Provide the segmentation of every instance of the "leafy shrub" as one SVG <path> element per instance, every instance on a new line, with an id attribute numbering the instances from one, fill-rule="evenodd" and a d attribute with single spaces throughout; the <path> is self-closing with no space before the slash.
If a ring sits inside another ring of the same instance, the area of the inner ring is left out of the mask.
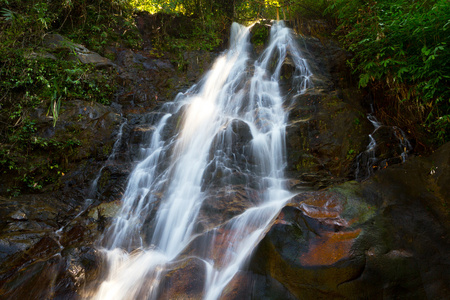
<path id="1" fill-rule="evenodd" d="M 337 0 L 328 8 L 339 20 L 338 31 L 341 35 L 341 41 L 348 49 L 354 53 L 354 57 L 349 62 L 354 71 L 359 74 L 359 86 L 364 87 L 369 86 L 373 89 L 380 89 L 388 91 L 392 99 L 399 104 L 392 103 L 391 107 L 403 107 L 411 111 L 408 118 L 416 118 L 417 122 L 421 123 L 422 129 L 432 136 L 434 142 L 438 145 L 450 140 L 450 21 L 450 6 L 447 0 L 438 0 L 416 1 L 398 0 L 360 1 Z M 392 114 L 401 114 L 405 111 L 393 110 Z"/>
<path id="2" fill-rule="evenodd" d="M 84 65 L 69 59 L 71 50 L 59 50 L 51 54 L 49 49 L 43 49 L 43 39 L 47 33 L 60 33 L 102 54 L 106 46 L 140 47 L 141 41 L 133 20 L 133 9 L 129 4 L 129 0 L 72 0 L 58 1 L 36 0 L 0 0 L 0 175 L 10 183 L 1 185 L 0 188 L 10 187 L 10 195 L 16 195 L 24 191 L 36 191 L 42 189 L 46 184 L 54 182 L 63 175 L 68 156 L 79 146 L 80 142 L 69 138 L 67 141 L 43 138 L 38 136 L 36 122 L 30 117 L 35 109 L 48 109 L 47 115 L 53 116 L 54 125 L 58 118 L 60 108 L 64 107 L 65 103 L 73 99 L 81 99 L 109 104 L 116 89 L 115 74 L 111 71 L 95 69 L 92 65 Z"/>

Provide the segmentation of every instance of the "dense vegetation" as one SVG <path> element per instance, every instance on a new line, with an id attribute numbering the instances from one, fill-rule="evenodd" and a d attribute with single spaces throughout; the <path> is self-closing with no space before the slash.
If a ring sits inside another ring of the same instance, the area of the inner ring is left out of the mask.
<path id="1" fill-rule="evenodd" d="M 76 98 L 108 104 L 112 98 L 116 88 L 114 81 L 115 74 L 108 70 L 95 69 L 92 65 L 79 63 L 70 48 L 50 49 L 44 45 L 46 37 L 55 33 L 61 34 L 72 40 L 102 54 L 106 46 L 139 47 L 140 39 L 131 14 L 132 8 L 127 1 L 78 0 L 74 1 L 16 0 L 0 0 L 0 153 L 0 172 L 9 176 L 3 177 L 14 183 L 7 186 L 10 194 L 15 195 L 23 191 L 35 191 L 50 183 L 56 182 L 66 171 L 65 163 L 80 144 L 80 140 L 64 137 L 41 138 L 37 133 L 40 126 L 32 116 L 37 109 L 45 110 L 54 127 L 57 122 L 60 110 L 66 102 Z"/>
<path id="2" fill-rule="evenodd" d="M 359 80 L 359 85 L 372 95 L 378 116 L 386 123 L 399 125 L 420 143 L 434 147 L 450 140 L 450 50 L 450 5 L 448 0 L 409 1 L 405 0 L 354 1 L 346 0 L 298 0 L 294 1 L 254 0 L 250 1 L 200 0 L 70 0 L 58 1 L 36 0 L 0 0 L 0 173 L 12 174 L 19 186 L 12 194 L 40 189 L 46 182 L 55 182 L 65 171 L 60 162 L 79 145 L 81 141 L 73 140 L 36 138 L 37 126 L 31 115 L 38 107 L 45 110 L 55 126 L 64 103 L 73 99 L 82 99 L 108 104 L 116 90 L 114 72 L 94 68 L 88 64 L 80 64 L 73 56 L 70 49 L 57 49 L 52 51 L 45 47 L 46 36 L 56 33 L 108 57 L 107 47 L 142 48 L 142 39 L 135 25 L 135 17 L 143 11 L 159 14 L 161 23 L 175 21 L 182 25 L 168 32 L 170 26 L 162 26 L 152 33 L 150 55 L 161 56 L 170 53 L 172 59 L 182 68 L 182 52 L 186 50 L 217 50 L 226 45 L 229 26 L 234 20 L 245 24 L 262 18 L 269 19 L 314 19 L 320 18 L 337 27 L 335 33 L 345 47 L 354 54 L 349 63 Z M 53 154 L 54 159 L 37 163 L 28 157 L 39 151 Z"/>
<path id="3" fill-rule="evenodd" d="M 337 33 L 343 45 L 355 55 L 348 63 L 358 75 L 360 87 L 369 87 L 373 93 L 375 104 L 378 108 L 380 116 L 387 122 L 398 125 L 409 130 L 410 134 L 422 141 L 428 139 L 428 143 L 439 145 L 450 140 L 450 3 L 446 0 L 432 0 L 418 1 L 396 0 L 360 1 L 335 0 L 328 10 L 338 18 L 339 25 L 337 29 Z"/>

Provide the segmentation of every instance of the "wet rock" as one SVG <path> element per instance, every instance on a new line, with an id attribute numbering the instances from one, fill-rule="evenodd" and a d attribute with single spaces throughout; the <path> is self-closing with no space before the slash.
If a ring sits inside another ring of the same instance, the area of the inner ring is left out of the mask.
<path id="1" fill-rule="evenodd" d="M 298 178 L 305 173 L 314 173 L 321 172 L 326 176 L 336 179 L 349 177 L 353 176 L 353 161 L 357 154 L 363 151 L 367 144 L 367 137 L 371 130 L 371 126 L 358 107 L 357 101 L 353 104 L 348 103 L 345 99 L 349 101 L 350 95 L 342 97 L 336 92 L 327 92 L 310 90 L 301 95 L 296 96 L 290 109 L 289 124 L 286 131 L 286 137 L 288 172 Z M 356 98 L 351 101 L 357 100 L 359 96 L 355 94 Z"/>
<path id="2" fill-rule="evenodd" d="M 248 208 L 254 206 L 260 201 L 258 192 L 243 185 L 230 187 L 222 188 L 214 191 L 204 200 L 200 209 L 199 222 L 196 229 L 200 232 L 210 229 L 219 225 L 244 212 Z"/>
<path id="3" fill-rule="evenodd" d="M 252 288 L 253 278 L 247 274 L 243 272 L 238 272 L 233 278 L 230 283 L 228 283 L 221 294 L 220 299 L 250 299 L 252 294 Z"/>
<path id="4" fill-rule="evenodd" d="M 242 184 L 250 184 L 254 176 L 247 170 L 252 170 L 257 171 L 256 160 L 252 152 L 252 147 L 251 142 L 253 138 L 249 125 L 243 121 L 235 119 L 226 125 L 214 138 L 209 154 L 209 158 L 210 162 L 203 175 L 203 180 L 202 188 L 204 189 L 209 186 L 217 186 L 225 184 L 237 185 Z"/>
<path id="5" fill-rule="evenodd" d="M 271 299 L 276 299 L 293 300 L 298 298 L 293 295 L 279 282 L 272 278 L 268 278 L 248 271 L 243 270 L 238 272 L 234 278 L 230 281 L 224 289 L 220 297 L 220 299 Z"/>
<path id="6" fill-rule="evenodd" d="M 161 112 L 151 112 L 146 114 L 138 115 L 128 115 L 128 123 L 132 127 L 128 141 L 128 146 L 129 156 L 132 161 L 139 161 L 144 159 L 144 156 L 147 152 L 151 143 L 152 136 L 156 129 L 155 125 L 159 123 L 158 122 L 165 114 Z"/>
<path id="7" fill-rule="evenodd" d="M 102 168 L 96 183 L 95 192 L 96 192 L 95 196 L 98 200 L 110 203 L 119 201 L 123 195 L 125 191 L 126 186 L 126 182 L 130 173 L 131 173 L 130 166 L 128 163 L 110 163 Z"/>
<path id="8" fill-rule="evenodd" d="M 120 141 L 120 145 L 115 145 L 123 120 L 121 116 L 115 112 L 113 108 L 97 103 L 78 100 L 74 100 L 67 103 L 62 107 L 58 121 L 55 126 L 43 115 L 35 114 L 38 125 L 38 135 L 49 139 L 53 139 L 62 143 L 72 143 L 73 145 L 64 155 L 62 161 L 58 162 L 61 167 L 71 171 L 64 172 L 64 176 L 59 179 L 58 186 L 51 186 L 47 188 L 50 190 L 62 187 L 65 193 L 71 194 L 73 198 L 76 191 L 83 202 L 85 198 L 90 197 L 91 190 L 90 189 L 92 181 L 97 177 L 99 170 L 104 162 L 108 160 L 114 147 L 116 147 L 114 161 L 124 163 L 128 159 L 124 153 L 126 150 L 126 144 L 124 141 L 128 134 L 129 128 L 125 126 L 122 131 L 123 140 Z M 126 172 L 127 165 L 120 167 L 118 163 L 113 176 L 119 177 L 120 173 Z"/>
<path id="9" fill-rule="evenodd" d="M 337 193 L 317 192 L 309 192 L 302 195 L 293 200 L 292 204 L 283 209 L 272 227 L 257 249 L 250 263 L 250 268 L 260 274 L 268 271 L 274 279 L 280 282 L 294 295 L 298 298 L 306 298 L 321 294 L 336 297 L 346 297 L 339 292 L 339 284 L 358 276 L 363 268 L 363 261 L 354 260 L 349 251 L 362 230 L 349 227 L 352 223 L 358 221 L 344 217 L 346 198 Z"/>
<path id="10" fill-rule="evenodd" d="M 41 197 L 35 196 L 33 197 L 20 197 L 15 199 L 15 201 L 0 197 L 0 262 L 5 264 L 9 261 L 11 261 L 13 256 L 21 253 L 33 247 L 44 237 L 51 233 L 58 224 L 57 216 L 58 212 L 55 206 L 56 200 L 50 197 Z M 64 213 L 64 204 L 61 204 L 61 214 Z"/>
<path id="11" fill-rule="evenodd" d="M 98 220 L 101 218 L 113 218 L 117 213 L 120 209 L 121 205 L 121 201 L 113 201 L 115 202 L 103 203 L 102 203 L 97 206 L 89 211 L 88 216 L 96 220 Z"/>
<path id="12" fill-rule="evenodd" d="M 183 121 L 184 115 L 187 109 L 188 109 L 188 104 L 181 106 L 178 111 L 177 111 L 173 114 L 170 115 L 160 133 L 161 137 L 161 139 L 165 141 L 169 141 L 177 136 L 176 132 L 180 127 Z"/>
<path id="13" fill-rule="evenodd" d="M 52 288 L 55 278 L 58 274 L 57 270 L 61 265 L 61 260 L 59 256 L 54 256 L 60 248 L 58 243 L 52 238 L 48 237 L 43 237 L 35 244 L 24 252 L 17 254 L 11 258 L 7 264 L 7 268 L 3 267 L 0 276 L 0 282 L 1 288 L 5 295 L 12 298 L 19 297 L 18 299 L 25 299 L 29 298 L 33 295 L 41 295 L 45 298 L 52 293 Z M 27 285 L 27 289 L 18 289 L 17 286 Z"/>
<path id="14" fill-rule="evenodd" d="M 368 235 L 367 239 L 374 239 L 383 240 L 385 247 L 372 247 L 371 259 L 384 255 L 383 259 L 392 258 L 398 262 L 399 269 L 405 277 L 410 274 L 416 278 L 405 288 L 408 293 L 419 292 L 425 293 L 430 298 L 442 298 L 449 291 L 445 283 L 449 278 L 449 274 L 443 270 L 449 265 L 449 261 L 440 257 L 439 253 L 450 253 L 450 245 L 448 237 L 449 227 L 449 214 L 448 203 L 450 198 L 443 195 L 449 195 L 450 187 L 443 180 L 448 180 L 450 173 L 449 165 L 450 142 L 439 149 L 428 158 L 411 158 L 401 165 L 397 165 L 379 171 L 374 177 L 363 184 L 363 188 L 367 197 L 382 207 L 382 211 L 370 228 L 373 235 Z M 391 271 L 389 264 L 382 261 L 376 264 L 376 268 L 385 268 Z M 377 234 L 373 228 L 378 226 L 388 228 L 387 232 Z M 389 276 L 393 280 L 398 280 L 393 273 Z M 416 268 L 414 273 L 411 265 Z"/>
<path id="15" fill-rule="evenodd" d="M 355 160 L 356 169 L 355 172 L 355 178 L 358 180 L 363 180 L 369 178 L 376 171 L 397 164 L 404 162 L 407 158 L 408 154 L 412 149 L 411 145 L 403 131 L 395 126 L 384 126 L 380 125 L 370 136 L 371 140 L 366 150 L 358 155 Z"/>
<path id="16" fill-rule="evenodd" d="M 81 286 L 83 284 L 87 286 L 96 281 L 102 273 L 102 263 L 104 263 L 104 258 L 99 250 L 92 247 L 82 247 L 78 249 L 76 253 L 72 256 L 72 260 L 78 265 L 77 269 L 83 272 L 84 278 L 80 278 L 78 286 Z"/>
<path id="17" fill-rule="evenodd" d="M 449 194 L 449 186 L 443 182 L 450 177 L 449 158 L 450 142 L 427 158 L 412 158 L 402 164 L 381 170 L 370 179 L 362 183 L 350 182 L 320 191 L 305 192 L 298 195 L 283 209 L 266 236 L 257 247 L 249 266 L 250 271 L 280 283 L 298 298 L 325 297 L 349 299 L 366 298 L 446 298 L 449 275 L 445 270 L 450 263 L 441 253 L 450 253 L 450 245 L 448 241 L 449 219 L 448 198 L 442 197 Z"/>
<path id="18" fill-rule="evenodd" d="M 281 67 L 280 74 L 281 83 L 282 85 L 287 83 L 294 75 L 294 73 L 296 69 L 295 64 L 291 57 L 287 56 Z"/>
<path id="19" fill-rule="evenodd" d="M 162 287 L 161 292 L 158 298 L 161 299 L 201 299 L 205 281 L 206 279 L 206 267 L 203 261 L 195 257 L 191 257 L 180 261 L 175 264 L 169 270 L 161 281 L 160 286 Z"/>
<path id="20" fill-rule="evenodd" d="M 179 73 L 169 59 L 165 58 L 155 58 L 147 51 L 134 51 L 130 49 L 118 49 L 115 63 L 121 68 L 118 77 L 118 82 L 121 87 L 117 96 L 117 101 L 122 107 L 124 113 L 129 114 L 146 113 L 150 110 L 153 110 L 167 100 L 173 100 L 178 93 L 184 91 L 189 87 L 186 83 L 184 75 Z M 196 71 L 201 73 L 201 70 Z"/>
<path id="21" fill-rule="evenodd" d="M 9 299 L 30 299 L 36 297 L 46 298 L 61 297 L 65 299 L 76 299 L 77 288 L 81 287 L 87 275 L 88 263 L 84 253 L 89 250 L 77 250 L 80 246 L 92 244 L 99 236 L 101 232 L 98 225 L 87 220 L 83 216 L 74 217 L 81 212 L 75 201 L 68 201 L 58 192 L 51 197 L 44 195 L 28 195 L 19 197 L 12 201 L 8 199 L 2 199 L 0 212 L 1 216 L 0 251 L 0 259 L 2 267 L 0 269 L 0 287 L 3 296 Z"/>
<path id="22" fill-rule="evenodd" d="M 34 232 L 36 233 L 4 234 L 0 237 L 0 259 L 3 261 L 7 261 L 11 256 L 31 248 L 39 242 L 45 234 L 45 232 Z"/>
<path id="23" fill-rule="evenodd" d="M 19 210 L 15 212 L 10 216 L 11 219 L 16 220 L 27 220 L 27 216 L 26 215 L 23 211 Z"/>
<path id="24" fill-rule="evenodd" d="M 81 143 L 81 147 L 76 149 L 74 160 L 85 158 L 95 154 L 106 159 L 112 146 L 116 132 L 122 121 L 121 117 L 110 108 L 99 103 L 79 100 L 74 100 L 66 103 L 62 108 L 58 120 L 55 127 L 53 127 L 48 117 L 37 112 L 33 117 L 37 120 L 39 127 L 39 135 L 45 138 L 63 139 L 66 141 L 72 139 L 78 139 Z"/>
<path id="25" fill-rule="evenodd" d="M 361 104 L 363 96 L 357 89 L 351 86 L 352 79 L 342 74 L 350 74 L 346 65 L 348 54 L 332 42 L 326 39 L 322 41 L 312 37 L 303 37 L 297 40 L 309 68 L 313 75 L 310 77 L 311 85 L 304 93 L 290 95 L 287 100 L 289 112 L 289 124 L 286 130 L 287 162 L 287 169 L 289 176 L 299 178 L 305 174 L 319 174 L 330 183 L 348 178 L 354 178 L 354 159 L 360 152 L 364 151 L 368 143 L 368 136 L 371 132 L 372 125 L 366 120 L 364 110 Z M 286 66 L 287 74 L 291 73 L 288 62 Z"/>
<path id="26" fill-rule="evenodd" d="M 202 50 L 198 51 L 191 51 L 183 53 L 183 59 L 187 65 L 187 69 L 186 72 L 187 76 L 187 80 L 192 84 L 198 81 L 205 73 L 207 71 L 211 68 L 213 62 L 217 55 L 213 53 Z"/>
<path id="27" fill-rule="evenodd" d="M 317 83 L 313 86 L 334 90 L 342 89 L 343 90 L 356 88 L 357 80 L 352 77 L 352 72 L 347 64 L 347 60 L 351 59 L 352 55 L 341 48 L 334 40 L 327 38 L 318 38 L 310 36 L 303 36 L 297 41 L 304 57 L 307 61 L 309 67 L 314 75 L 311 79 Z"/>
<path id="28" fill-rule="evenodd" d="M 32 256 L 37 260 L 30 260 L 22 264 L 21 269 L 11 273 L 2 273 L 0 283 L 2 287 L 2 295 L 10 299 L 31 299 L 37 297 L 44 299 L 79 299 L 80 295 L 76 290 L 81 292 L 87 280 L 93 280 L 93 273 L 96 277 L 99 269 L 98 262 L 100 261 L 94 249 L 88 248 L 77 249 L 61 254 L 54 254 L 59 245 L 54 240 L 44 239 L 32 249 L 37 255 Z M 31 255 L 31 251 L 27 252 Z"/>
<path id="29" fill-rule="evenodd" d="M 135 161 L 144 159 L 143 154 L 146 153 L 144 150 L 149 143 L 151 136 L 156 128 L 151 125 L 141 125 L 135 127 L 132 132 L 132 137 L 130 141 L 131 148 L 130 151 L 131 160 Z"/>
<path id="30" fill-rule="evenodd" d="M 73 288 L 77 288 L 80 292 L 84 290 L 85 285 L 88 285 L 96 279 L 100 275 L 101 267 L 102 257 L 98 250 L 91 247 L 81 247 L 79 248 L 72 248 L 68 249 L 63 252 L 66 264 L 65 269 L 65 273 L 67 277 L 73 284 Z"/>
<path id="31" fill-rule="evenodd" d="M 56 279 L 61 279 L 58 275 L 64 266 L 64 262 L 61 257 L 56 256 L 46 261 L 37 261 L 25 267 L 12 278 L 2 286 L 2 295 L 7 299 L 30 299 L 35 298 L 42 299 L 51 298 L 60 293 L 64 294 L 69 299 L 73 297 L 75 293 L 70 288 L 70 283 L 65 283 Z M 59 289 L 56 289 L 62 285 L 68 285 L 66 294 Z M 27 288 L 18 288 L 25 286 Z"/>
<path id="32" fill-rule="evenodd" d="M 97 68 L 112 67 L 116 66 L 108 59 L 88 49 L 82 45 L 74 43 L 65 37 L 58 34 L 45 34 L 43 41 L 43 45 L 47 48 L 53 51 L 61 51 L 66 50 L 70 52 L 75 54 L 72 58 L 84 64 L 94 64 Z"/>

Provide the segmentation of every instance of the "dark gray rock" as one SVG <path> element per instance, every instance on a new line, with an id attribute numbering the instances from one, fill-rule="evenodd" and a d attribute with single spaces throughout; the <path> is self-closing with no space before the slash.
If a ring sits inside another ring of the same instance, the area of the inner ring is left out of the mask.
<path id="1" fill-rule="evenodd" d="M 376 298 L 442 299 L 447 297 L 450 273 L 446 271 L 450 263 L 447 257 L 450 252 L 449 233 L 449 199 L 450 186 L 446 183 L 450 175 L 450 142 L 427 158 L 418 157 L 412 158 L 405 163 L 381 170 L 370 179 L 362 183 L 350 182 L 322 191 L 302 193 L 292 200 L 283 210 L 255 251 L 249 267 L 252 272 L 279 282 L 299 299 L 318 296 L 347 299 Z"/>

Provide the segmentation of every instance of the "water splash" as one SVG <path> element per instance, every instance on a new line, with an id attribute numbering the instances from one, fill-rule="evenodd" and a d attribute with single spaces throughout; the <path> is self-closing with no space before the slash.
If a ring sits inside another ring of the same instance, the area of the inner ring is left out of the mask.
<path id="1" fill-rule="evenodd" d="M 113 145 L 112 150 L 106 161 L 103 165 L 98 172 L 96 177 L 91 184 L 89 189 L 87 202 L 92 203 L 92 202 L 96 195 L 98 182 L 101 177 L 104 168 L 113 164 L 117 157 L 117 153 L 122 143 L 123 129 L 123 128 L 127 123 L 126 119 L 124 119 L 120 126 L 117 134 L 115 143 Z M 85 207 L 89 206 L 85 204 Z"/>
<path id="2" fill-rule="evenodd" d="M 204 299 L 217 299 L 247 258 L 285 202 L 292 196 L 285 188 L 283 171 L 286 165 L 285 154 L 285 131 L 287 114 L 283 107 L 284 99 L 279 84 L 283 64 L 288 57 L 296 64 L 293 79 L 300 93 L 309 86 L 310 71 L 297 46 L 290 30 L 281 23 L 276 23 L 272 26 L 269 46 L 258 60 L 253 62 L 250 56 L 249 29 L 234 23 L 231 30 L 230 49 L 218 58 L 213 66 L 200 83 L 179 96 L 166 107 L 167 111 L 154 130 L 148 150 L 148 156 L 136 166 L 130 177 L 123 200 L 121 211 L 104 237 L 107 273 L 99 288 L 92 296 L 96 299 L 157 299 L 161 292 L 160 285 L 167 270 L 185 251 L 199 240 L 200 249 L 193 251 L 205 267 L 205 287 L 203 293 Z M 212 199 L 218 189 L 224 189 L 224 195 L 231 197 L 234 187 L 244 185 L 252 194 L 249 206 L 230 218 L 218 221 L 208 217 L 204 204 Z M 220 242 L 229 246 L 218 254 L 214 247 Z M 208 220 L 201 226 L 201 218 Z"/>
<path id="3" fill-rule="evenodd" d="M 386 126 L 381 124 L 376 117 L 370 114 L 367 117 L 374 127 L 374 131 L 369 136 L 370 142 L 365 151 L 359 154 L 356 159 L 356 164 L 355 179 L 360 180 L 364 180 L 373 175 L 375 170 L 386 167 L 390 164 L 395 163 L 402 163 L 406 161 L 408 153 L 413 149 L 405 134 L 401 129 L 395 126 Z"/>

